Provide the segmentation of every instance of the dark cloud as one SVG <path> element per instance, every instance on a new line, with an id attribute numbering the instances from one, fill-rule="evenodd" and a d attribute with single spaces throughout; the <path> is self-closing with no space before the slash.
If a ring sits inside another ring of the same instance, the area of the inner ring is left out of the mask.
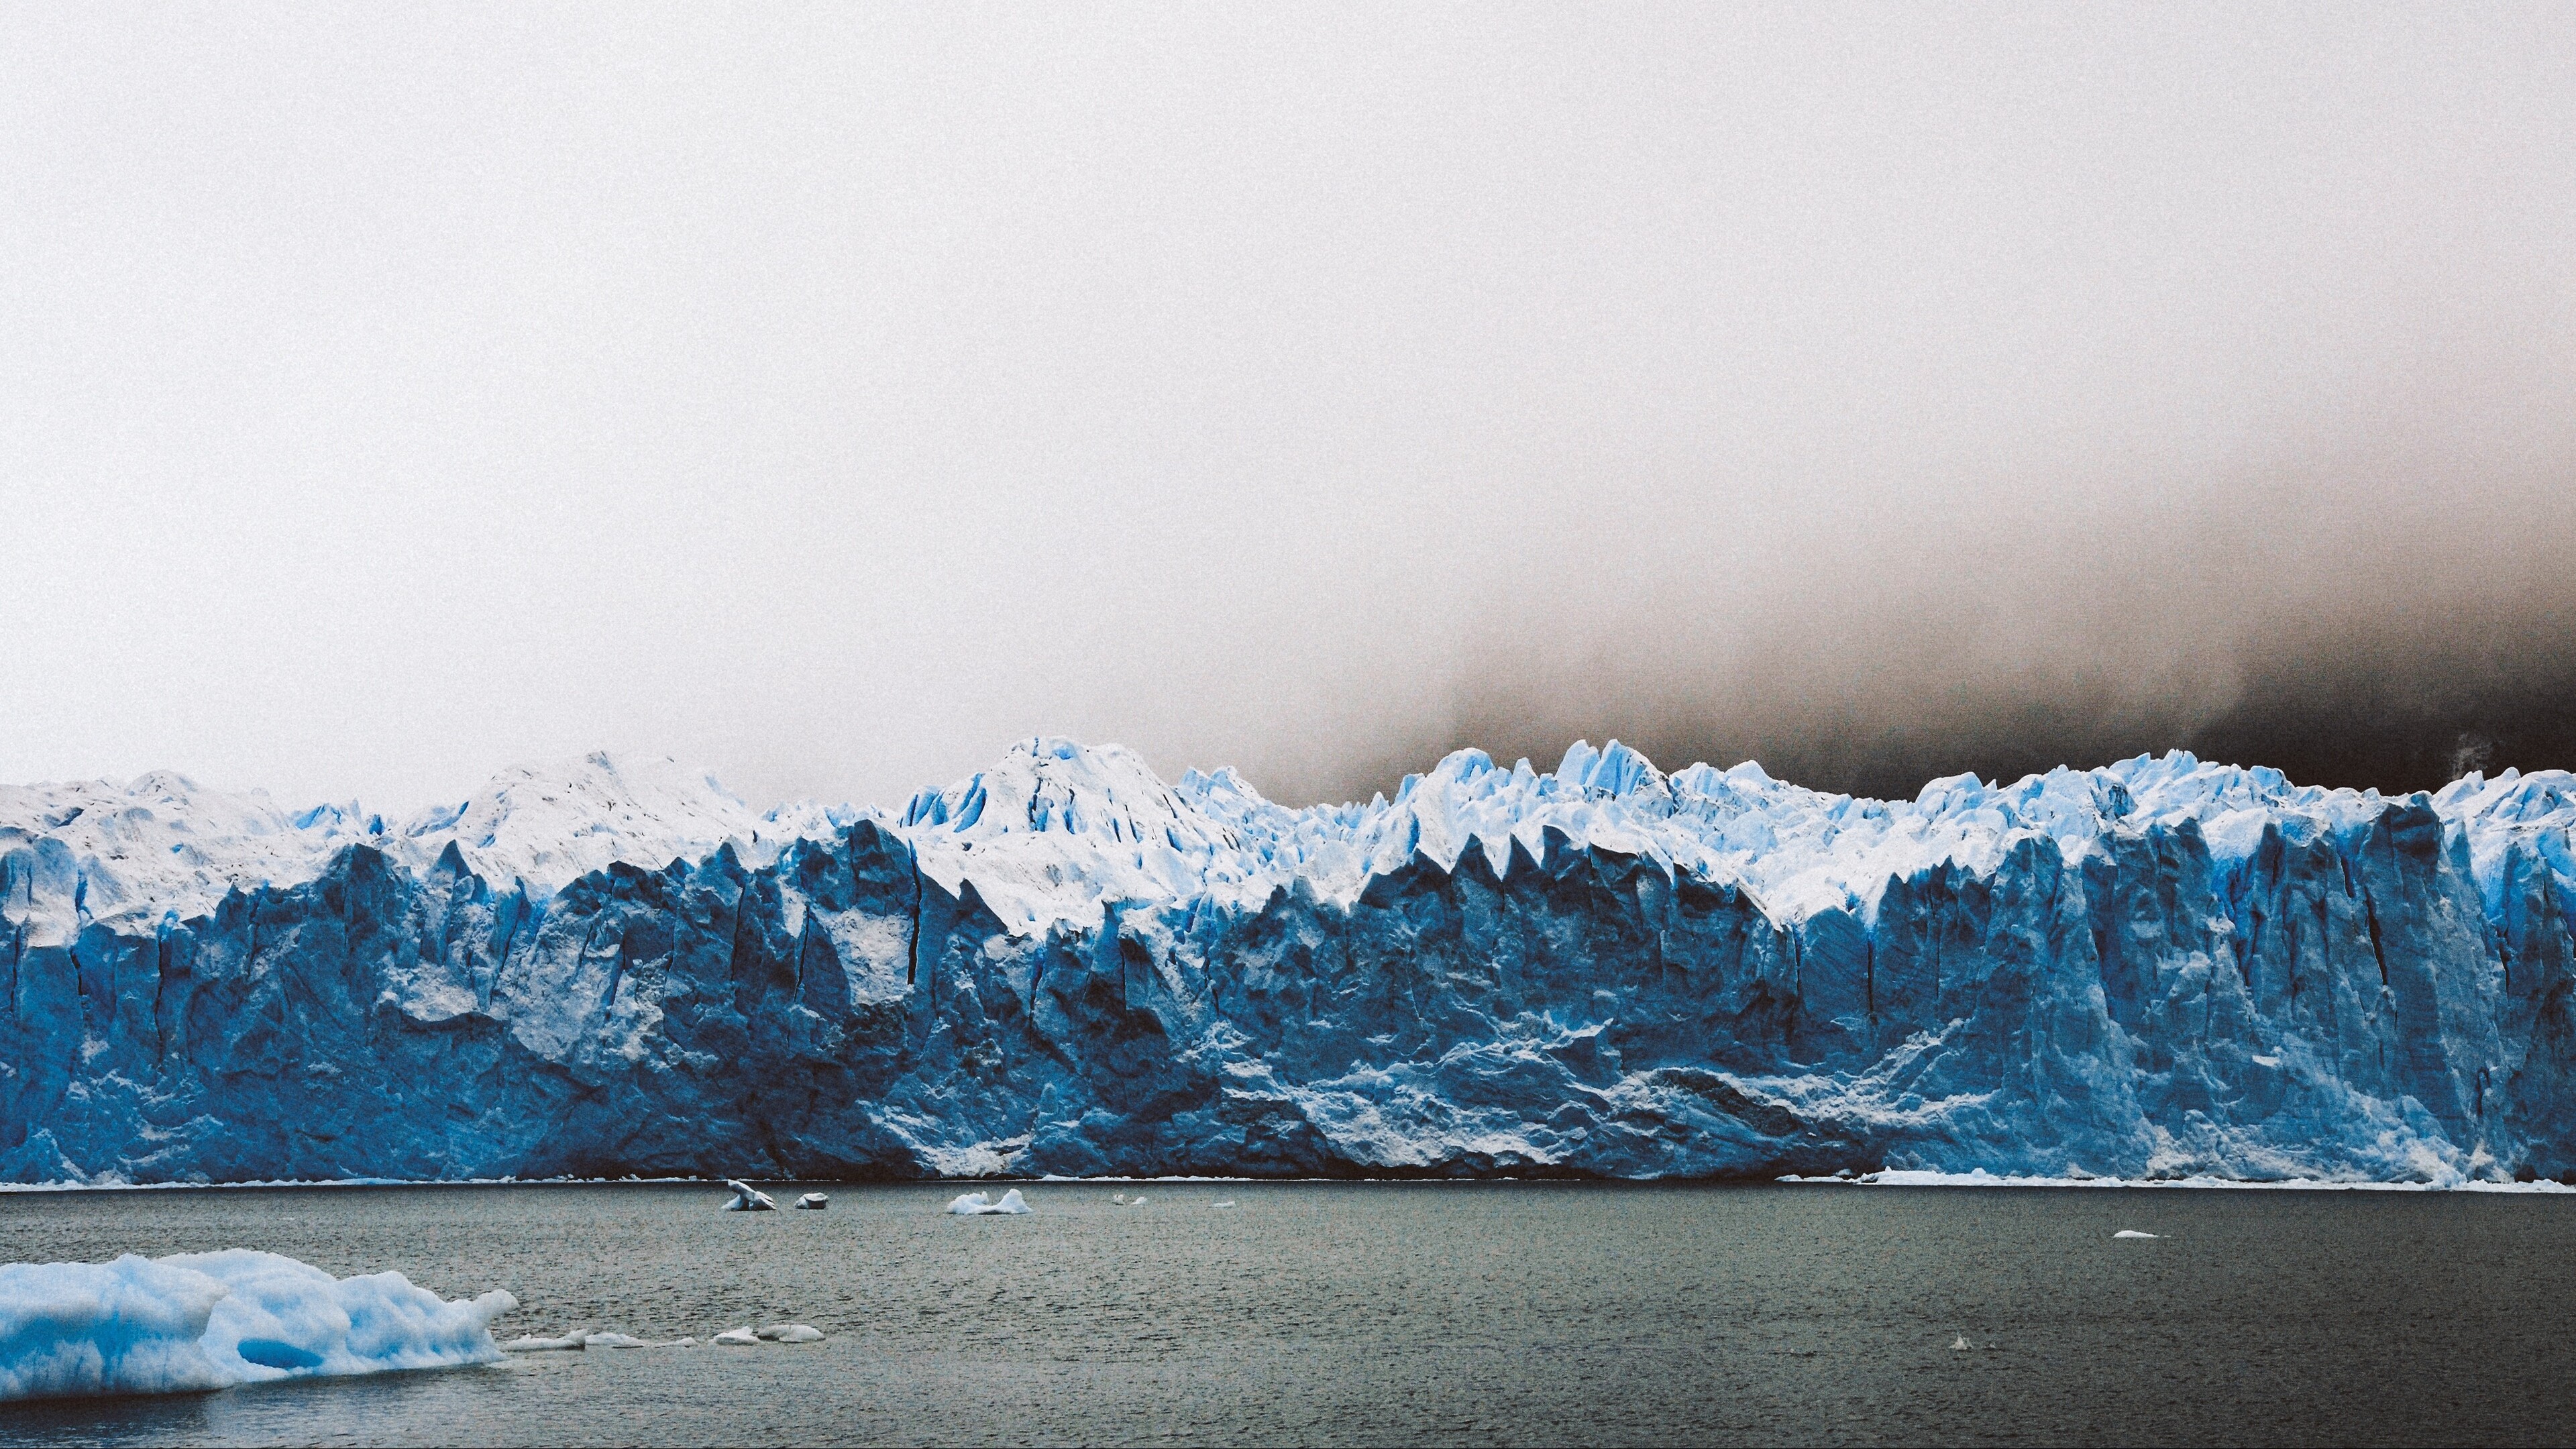
<path id="1" fill-rule="evenodd" d="M 1547 769 L 1573 737 L 1622 738 L 1662 763 L 1761 761 L 1774 775 L 1824 790 L 1887 798 L 1912 797 L 1927 780 L 1964 771 L 2007 781 L 2063 763 L 2078 768 L 2180 747 L 2207 759 L 2278 767 L 2298 782 L 2399 792 L 2434 788 L 2469 770 L 2576 768 L 2576 627 L 2576 609 L 2561 607 L 2515 625 L 2519 646 L 2507 657 L 2462 655 L 2462 640 L 2353 637 L 2282 645 L 2246 663 L 2225 704 L 2212 708 L 2190 695 L 2140 704 L 2094 681 L 2035 674 L 2017 681 L 1952 684 L 1924 677 L 1857 696 L 1846 678 L 1814 678 L 1762 700 L 1677 698 L 1662 707 L 1574 712 L 1495 688 L 1466 700 L 1451 746 L 1476 745 L 1505 762 L 1524 756 Z M 1388 786 L 1397 772 L 1382 764 L 1373 773 L 1327 784 L 1317 793 L 1334 798 Z"/>
<path id="2" fill-rule="evenodd" d="M 2446 400 L 2417 394 L 2411 407 L 2386 409 L 2361 444 L 2199 481 L 2138 479 L 2109 526 L 2047 527 L 2063 497 L 2012 489 L 1987 497 L 1983 519 L 1911 520 L 1886 544 L 1786 583 L 1771 575 L 1747 598 L 1666 578 L 1615 626 L 1540 610 L 1480 635 L 1456 676 L 1446 747 L 1471 745 L 1547 768 L 1573 738 L 1621 738 L 1666 765 L 1758 759 L 1773 775 L 1835 792 L 1910 798 L 1929 779 L 1965 771 L 1996 779 L 2180 748 L 2213 760 L 2277 767 L 2299 782 L 2398 792 L 2434 788 L 2468 770 L 2576 768 L 2576 454 L 2552 415 L 2445 416 Z M 1384 787 L 1388 770 L 1363 770 L 1315 784 L 1326 799 Z"/>

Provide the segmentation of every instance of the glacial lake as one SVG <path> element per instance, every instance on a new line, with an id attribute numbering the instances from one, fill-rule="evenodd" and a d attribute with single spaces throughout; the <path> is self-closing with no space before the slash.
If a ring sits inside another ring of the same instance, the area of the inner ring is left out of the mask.
<path id="1" fill-rule="evenodd" d="M 91 1444 L 1154 1443 L 2336 1443 L 2567 1442 L 2576 1433 L 2576 1197 L 2412 1193 L 1569 1184 L 1026 1184 L 1035 1215 L 945 1217 L 958 1185 L 832 1186 L 828 1212 L 722 1213 L 718 1187 L 558 1185 L 0 1194 L 0 1260 L 43 1262 L 246 1246 L 288 1254 L 342 1275 L 395 1269 L 451 1298 L 505 1287 L 523 1300 L 498 1337 L 586 1328 L 663 1339 L 788 1320 L 822 1328 L 822 1344 L 513 1355 L 506 1365 L 159 1398 L 0 1406 L 0 1442 Z"/>

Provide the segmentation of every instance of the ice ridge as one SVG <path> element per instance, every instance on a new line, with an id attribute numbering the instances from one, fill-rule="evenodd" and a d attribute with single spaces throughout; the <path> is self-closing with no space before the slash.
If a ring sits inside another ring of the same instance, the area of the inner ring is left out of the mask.
<path id="1" fill-rule="evenodd" d="M 1898 1170 L 2426 1181 L 2576 1172 L 2574 922 L 2576 783 L 2565 771 L 2469 775 L 2430 795 L 2328 790 L 2178 752 L 1997 783 L 1957 775 L 1898 802 L 1819 793 L 1744 764 L 1663 772 L 1632 748 L 1577 743 L 1552 772 L 1462 749 L 1372 802 L 1288 809 L 1226 769 L 1165 782 L 1134 752 L 1042 737 L 896 813 L 803 804 L 758 814 L 700 770 L 606 757 L 507 773 L 464 801 L 391 822 L 348 804 L 292 812 L 160 772 L 128 782 L 0 788 L 0 1176 L 29 1181 L 761 1171 L 805 1174 L 1579 1172 L 1626 1176 Z"/>

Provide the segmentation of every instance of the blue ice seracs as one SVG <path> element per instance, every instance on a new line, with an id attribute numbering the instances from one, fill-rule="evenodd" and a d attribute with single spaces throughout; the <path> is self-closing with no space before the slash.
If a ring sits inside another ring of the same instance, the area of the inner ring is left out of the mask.
<path id="1" fill-rule="evenodd" d="M 1824 794 L 1774 780 L 1754 764 L 1663 773 L 1631 749 L 1577 745 L 1552 773 L 1462 750 L 1370 803 L 1290 810 L 1226 770 L 1164 782 L 1129 751 L 1042 738 L 896 814 L 805 804 L 756 813 L 700 772 L 604 756 L 505 775 L 468 800 L 393 822 L 349 805 L 292 813 L 161 772 L 130 782 L 0 788 L 0 1179 L 34 1182 L 756 1174 L 761 1177 L 1578 1173 L 1638 1177 L 1979 1169 L 2005 1174 L 2441 1182 L 2576 1173 L 2575 782 L 2564 772 L 2467 777 L 2429 796 L 2324 790 L 2176 754 L 1995 784 L 1960 775 L 1898 802 Z"/>

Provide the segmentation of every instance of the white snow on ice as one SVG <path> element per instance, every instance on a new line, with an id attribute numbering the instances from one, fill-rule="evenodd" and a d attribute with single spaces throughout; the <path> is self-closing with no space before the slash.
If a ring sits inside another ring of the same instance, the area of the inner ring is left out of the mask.
<path id="1" fill-rule="evenodd" d="M 1950 861 L 1984 872 L 2025 841 L 2047 838 L 2078 859 L 2109 830 L 2192 822 L 2222 866 L 2250 856 L 2267 828 L 2345 836 L 2365 831 L 2388 802 L 2376 792 L 2294 786 L 2276 770 L 2207 763 L 2181 751 L 2080 771 L 2061 768 L 2006 784 L 1961 775 L 1931 782 L 1910 802 L 1823 793 L 1772 779 L 1758 764 L 1695 765 L 1668 776 L 1627 746 L 1575 744 L 1553 772 L 1498 766 L 1480 750 L 1461 750 L 1371 802 L 1292 809 L 1269 802 L 1230 768 L 1165 782 L 1132 750 L 1034 737 L 962 783 L 919 793 L 897 818 L 872 809 L 801 802 L 758 813 L 707 774 L 670 761 L 594 754 L 572 762 L 507 770 L 459 802 L 391 822 L 352 803 L 288 810 L 259 792 L 228 795 L 164 770 L 130 780 L 0 786 L 0 851 L 32 846 L 28 916 L 66 939 L 90 919 L 128 927 L 207 914 L 229 889 L 313 879 L 342 848 L 363 843 L 423 872 L 449 851 L 488 881 L 542 896 L 615 861 L 653 870 L 730 846 L 749 864 L 767 864 L 794 839 L 831 839 L 866 818 L 910 844 L 925 873 L 955 893 L 969 882 L 1012 932 L 1098 923 L 1108 901 L 1209 896 L 1251 905 L 1301 879 L 1321 899 L 1354 900 L 1370 879 L 1420 857 L 1452 870 L 1470 849 L 1507 875 L 1516 850 L 1540 856 L 1550 837 L 1646 856 L 1665 869 L 1743 883 L 1783 922 L 1839 909 L 1872 920 L 1887 881 Z M 2475 877 L 2494 903 L 2508 844 L 2522 840 L 2576 891 L 2576 775 L 2469 774 L 2428 798 L 2449 826 L 2466 834 Z"/>

